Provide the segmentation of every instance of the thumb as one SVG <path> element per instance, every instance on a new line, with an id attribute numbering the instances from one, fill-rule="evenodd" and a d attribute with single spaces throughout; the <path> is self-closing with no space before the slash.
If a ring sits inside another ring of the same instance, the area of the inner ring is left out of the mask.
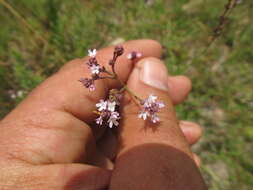
<path id="1" fill-rule="evenodd" d="M 187 189 L 202 190 L 206 189 L 202 178 L 193 160 L 192 155 L 183 134 L 179 128 L 172 102 L 168 94 L 167 80 L 168 76 L 166 67 L 159 59 L 153 58 L 145 58 L 138 62 L 135 66 L 128 80 L 127 87 L 139 97 L 144 100 L 151 94 L 158 97 L 166 106 L 159 111 L 158 115 L 160 122 L 156 123 L 138 118 L 140 108 L 127 92 L 125 95 L 122 104 L 122 118 L 119 130 L 119 138 L 120 146 L 118 156 L 117 156 L 109 188 L 110 190 L 119 189 L 124 190 L 143 189 L 154 190 L 158 189 L 162 190 L 169 189 L 178 190 Z"/>
<path id="2" fill-rule="evenodd" d="M 143 100 L 147 98 L 151 94 L 157 97 L 157 99 L 165 104 L 165 107 L 159 110 L 158 114 L 160 122 L 154 124 L 148 119 L 145 121 L 137 117 L 140 112 L 140 107 L 132 99 L 128 93 L 124 96 L 122 113 L 123 119 L 122 124 L 120 130 L 120 139 L 122 143 L 120 151 L 121 153 L 134 146 L 146 143 L 160 143 L 174 147 L 186 153 L 191 156 L 190 150 L 185 139 L 183 134 L 179 128 L 178 123 L 172 102 L 168 92 L 168 78 L 167 69 L 165 65 L 159 59 L 155 58 L 145 58 L 138 62 L 132 72 L 127 83 L 128 88 Z"/>

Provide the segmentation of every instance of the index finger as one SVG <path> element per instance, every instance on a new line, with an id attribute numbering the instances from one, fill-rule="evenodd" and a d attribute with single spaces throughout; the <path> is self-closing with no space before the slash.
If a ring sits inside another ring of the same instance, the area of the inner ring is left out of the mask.
<path id="1" fill-rule="evenodd" d="M 41 104 L 43 101 L 43 107 L 47 106 L 47 109 L 57 109 L 64 110 L 72 114 L 78 118 L 85 121 L 90 121 L 91 115 L 94 110 L 94 103 L 105 97 L 109 89 L 114 88 L 119 86 L 119 82 L 115 80 L 110 80 L 106 81 L 101 80 L 96 82 L 96 89 L 94 92 L 90 92 L 86 89 L 82 87 L 78 80 L 82 77 L 88 77 L 90 74 L 84 63 L 86 58 L 82 59 L 76 59 L 64 65 L 62 69 L 44 82 L 31 93 L 25 101 L 18 107 L 27 110 L 38 110 L 42 108 Z M 126 56 L 129 52 L 134 51 L 142 53 L 143 57 L 160 57 L 162 50 L 161 45 L 157 42 L 153 40 L 133 40 L 122 44 L 126 52 L 118 59 L 116 66 L 117 73 L 122 81 L 126 81 L 132 69 L 133 63 Z M 114 49 L 114 45 L 110 47 L 99 50 L 97 54 L 97 59 L 100 64 L 106 66 L 112 57 Z"/>
<path id="2" fill-rule="evenodd" d="M 2 126 L 6 126 L 2 131 L 2 143 L 11 148 L 16 148 L 9 143 L 11 138 L 14 144 L 22 145 L 22 148 L 18 147 L 19 152 L 16 154 L 22 154 L 23 159 L 28 159 L 33 158 L 32 162 L 41 163 L 48 162 L 48 160 L 53 160 L 53 162 L 70 162 L 75 161 L 94 150 L 94 148 L 87 148 L 95 144 L 90 143 L 93 138 L 90 129 L 87 124 L 94 119 L 94 114 L 95 104 L 98 100 L 106 97 L 108 89 L 118 87 L 119 83 L 116 81 L 108 81 L 100 80 L 96 82 L 97 88 L 95 92 L 90 92 L 81 85 L 78 81 L 81 77 L 88 77 L 90 74 L 88 68 L 83 66 L 85 59 L 79 59 L 68 63 L 65 67 L 48 79 L 35 89 L 32 92 L 24 101 L 5 118 L 1 122 Z M 158 42 L 151 40 L 136 40 L 127 42 L 121 45 L 125 48 L 125 54 L 118 60 L 117 67 L 117 73 L 120 77 L 122 81 L 126 81 L 131 71 L 133 63 L 124 56 L 132 51 L 137 51 L 143 54 L 143 57 L 150 57 L 148 56 L 159 57 L 161 54 L 161 47 Z M 115 47 L 109 47 L 99 51 L 97 57 L 100 64 L 105 66 L 111 58 Z M 50 158 L 45 160 L 37 155 L 32 158 L 29 151 L 34 149 L 41 154 L 43 158 Z M 64 151 L 54 151 L 60 147 L 64 142 Z M 5 147 L 4 152 L 8 149 Z M 84 147 L 87 145 L 86 149 Z"/>
<path id="3" fill-rule="evenodd" d="M 100 80 L 96 81 L 96 91 L 91 92 L 81 86 L 81 84 L 77 81 L 82 77 L 89 77 L 90 73 L 85 64 L 85 59 L 80 59 L 69 63 L 65 66 L 60 71 L 45 82 L 34 91 L 23 105 L 27 108 L 30 109 L 40 108 L 40 102 L 43 102 L 44 105 L 51 108 L 63 110 L 69 112 L 81 120 L 89 122 L 92 117 L 94 109 L 94 104 L 107 95 L 108 89 L 119 87 L 119 82 L 115 80 Z M 121 80 L 125 82 L 127 79 L 132 69 L 133 63 L 126 56 L 129 52 L 134 51 L 142 53 L 143 57 L 160 57 L 162 49 L 158 42 L 151 40 L 134 40 L 122 44 L 126 52 L 118 59 L 116 66 L 117 73 Z M 114 46 L 97 51 L 97 59 L 100 64 L 105 66 L 108 65 L 108 61 L 112 58 Z"/>

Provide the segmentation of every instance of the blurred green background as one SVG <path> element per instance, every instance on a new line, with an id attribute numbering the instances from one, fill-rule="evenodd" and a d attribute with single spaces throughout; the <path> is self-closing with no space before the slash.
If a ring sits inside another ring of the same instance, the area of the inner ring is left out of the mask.
<path id="1" fill-rule="evenodd" d="M 193 149 L 202 157 L 202 172 L 211 190 L 229 190 L 233 189 L 248 190 L 253 190 L 253 68 L 253 0 L 243 0 L 230 14 L 221 37 L 206 51 L 212 31 L 219 22 L 219 16 L 223 11 L 227 0 L 136 0 L 130 1 L 116 0 L 0 0 L 0 118 L 4 117 L 11 109 L 25 97 L 27 93 L 66 62 L 74 58 L 85 56 L 88 48 L 100 48 L 114 43 L 137 38 L 151 38 L 160 41 L 164 47 L 164 58 L 170 74 L 185 74 L 193 80 L 193 90 L 187 101 L 181 105 L 177 106 L 178 116 L 183 119 L 199 122 L 205 129 L 204 137 Z"/>

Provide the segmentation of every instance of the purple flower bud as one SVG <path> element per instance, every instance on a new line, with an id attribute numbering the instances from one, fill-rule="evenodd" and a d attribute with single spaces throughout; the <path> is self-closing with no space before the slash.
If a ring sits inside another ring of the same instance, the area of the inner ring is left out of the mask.
<path id="1" fill-rule="evenodd" d="M 105 72 L 106 70 L 106 69 L 103 65 L 100 70 L 100 72 Z"/>
<path id="2" fill-rule="evenodd" d="M 98 63 L 96 57 L 92 57 L 90 58 L 89 59 L 89 63 L 92 65 L 98 65 Z"/>
<path id="3" fill-rule="evenodd" d="M 118 56 L 120 56 L 124 53 L 124 49 L 123 46 L 116 46 L 114 50 L 114 54 Z"/>
<path id="4" fill-rule="evenodd" d="M 127 59 L 131 60 L 135 60 L 136 59 L 142 57 L 142 53 L 133 51 L 134 52 L 132 52 L 127 55 Z"/>
<path id="5" fill-rule="evenodd" d="M 82 78 L 79 80 L 84 86 L 84 87 L 88 88 L 90 91 L 94 91 L 95 89 L 94 80 L 92 79 L 86 78 Z"/>
<path id="6" fill-rule="evenodd" d="M 109 65 L 114 65 L 115 63 L 115 61 L 114 60 L 110 60 L 109 63 Z"/>
<path id="7" fill-rule="evenodd" d="M 98 80 L 100 78 L 98 74 L 93 74 L 92 77 L 93 81 Z"/>

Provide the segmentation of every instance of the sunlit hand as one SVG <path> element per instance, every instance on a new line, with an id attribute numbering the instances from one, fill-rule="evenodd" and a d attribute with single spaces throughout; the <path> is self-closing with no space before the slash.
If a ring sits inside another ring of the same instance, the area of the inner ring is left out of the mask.
<path id="1" fill-rule="evenodd" d="M 83 64 L 86 58 L 73 60 L 31 92 L 29 96 L 0 122 L 0 190 L 68 190 L 85 189 L 90 190 L 105 189 L 111 182 L 110 189 L 117 189 L 119 185 L 124 183 L 126 172 L 125 167 L 129 168 L 133 166 L 124 164 L 124 159 L 132 161 L 128 155 L 129 151 L 141 145 L 150 144 L 163 144 L 168 152 L 172 152 L 166 146 L 174 147 L 184 153 L 190 160 L 194 160 L 198 163 L 197 157 L 192 154 L 188 146 L 196 142 L 202 133 L 199 125 L 189 122 L 177 122 L 172 105 L 183 101 L 191 89 L 191 83 L 186 77 L 180 76 L 173 77 L 165 75 L 166 68 L 158 60 L 161 54 L 161 47 L 157 42 L 150 40 L 127 41 L 123 45 L 126 53 L 134 50 L 143 53 L 143 59 L 134 64 L 124 56 L 120 57 L 116 68 L 121 80 L 128 83 L 129 87 L 141 96 L 146 96 L 152 93 L 156 94 L 166 103 L 167 107 L 161 114 L 162 123 L 156 126 L 157 131 L 153 130 L 155 126 L 149 126 L 143 131 L 144 123 L 133 115 L 137 108 L 130 102 L 127 93 L 123 101 L 124 106 L 123 111 L 124 117 L 118 130 L 109 130 L 104 127 L 98 127 L 94 124 L 95 114 L 94 116 L 95 105 L 99 100 L 105 98 L 109 89 L 121 86 L 116 81 L 108 80 L 101 80 L 96 83 L 97 88 L 96 92 L 90 92 L 81 86 L 77 79 L 89 75 L 89 71 Z M 161 77 L 166 77 L 166 83 L 167 89 L 157 89 L 140 82 L 136 75 L 141 75 L 143 64 L 151 60 L 152 64 L 157 64 L 155 73 L 161 72 Z M 100 64 L 106 64 L 112 55 L 113 47 L 109 47 L 98 51 L 97 58 Z M 197 169 L 189 163 L 193 175 L 199 175 Z M 114 167 L 113 176 L 111 181 L 111 171 Z M 161 182 L 154 181 L 154 185 Z M 150 170 L 144 168 L 143 172 Z M 196 179 L 202 184 L 198 177 Z"/>

